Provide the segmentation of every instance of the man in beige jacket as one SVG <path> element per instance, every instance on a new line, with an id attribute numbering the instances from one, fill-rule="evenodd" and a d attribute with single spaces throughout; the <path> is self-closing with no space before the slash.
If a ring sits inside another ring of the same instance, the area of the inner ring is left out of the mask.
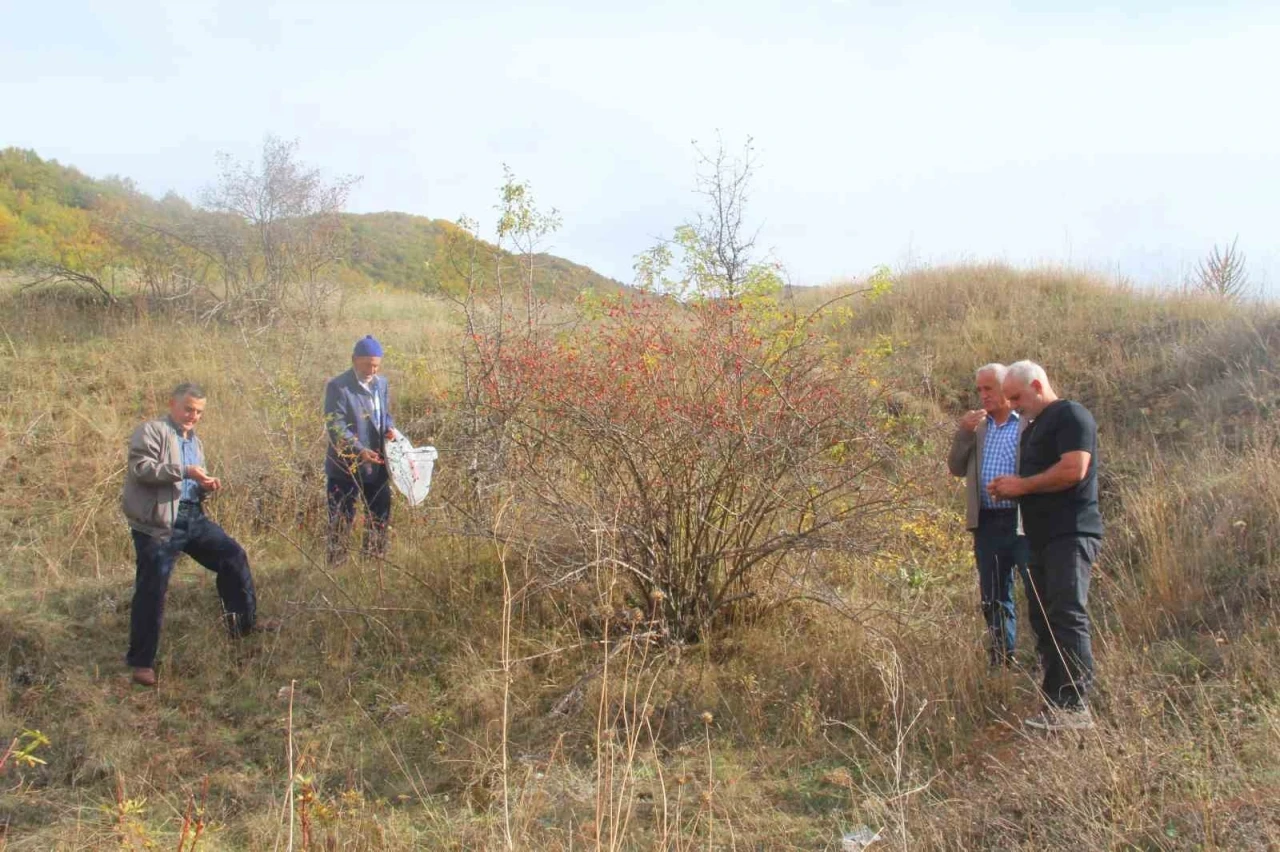
<path id="1" fill-rule="evenodd" d="M 216 583 L 228 628 L 237 637 L 255 628 L 256 595 L 246 553 L 242 547 L 203 512 L 203 497 L 221 489 L 221 482 L 206 472 L 202 445 L 194 430 L 204 413 L 206 396 L 198 385 L 183 382 L 171 394 L 168 416 L 142 423 L 130 437 L 122 506 L 132 532 L 136 555 L 136 579 L 132 605 L 130 643 L 126 661 L 133 670 L 133 681 L 144 686 L 155 686 L 157 681 L 154 669 L 169 578 L 179 554 L 185 553 L 216 574 Z"/>
<path id="2" fill-rule="evenodd" d="M 1013 577 L 1016 569 L 1026 583 L 1029 553 L 1016 502 L 994 498 L 988 491 L 988 485 L 998 477 L 1018 473 L 1019 443 L 1024 426 L 1023 420 L 1006 399 L 1002 387 L 1008 369 L 1003 364 L 987 364 L 976 372 L 976 386 L 982 409 L 968 412 L 960 419 L 948 458 L 948 466 L 952 475 L 966 477 L 967 527 L 973 533 L 975 558 L 979 576 L 982 608 L 988 631 L 988 646 L 992 665 L 1012 664 L 1016 637 L 1016 614 Z"/>

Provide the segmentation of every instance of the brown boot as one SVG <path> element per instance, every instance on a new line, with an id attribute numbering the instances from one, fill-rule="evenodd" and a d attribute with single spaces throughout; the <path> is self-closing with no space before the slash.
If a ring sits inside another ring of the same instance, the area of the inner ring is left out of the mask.
<path id="1" fill-rule="evenodd" d="M 157 686 L 157 677 L 154 669 L 149 667 L 135 667 L 132 671 L 132 679 L 133 683 L 146 687 L 153 688 Z"/>

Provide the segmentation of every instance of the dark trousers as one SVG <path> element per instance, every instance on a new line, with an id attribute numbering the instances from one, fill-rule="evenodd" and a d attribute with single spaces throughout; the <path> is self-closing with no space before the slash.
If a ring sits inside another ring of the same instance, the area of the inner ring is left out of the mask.
<path id="1" fill-rule="evenodd" d="M 252 629 L 255 620 L 256 596 L 246 553 L 242 547 L 205 514 L 197 504 L 182 504 L 175 521 L 171 537 L 165 541 L 133 530 L 132 535 L 136 553 L 136 577 L 131 613 L 130 644 L 126 659 L 129 666 L 152 668 L 156 657 L 169 579 L 179 554 L 186 553 L 202 566 L 216 573 L 216 585 L 228 624 L 234 634 L 242 634 Z"/>
<path id="2" fill-rule="evenodd" d="M 989 655 L 993 666 L 1011 662 L 1016 642 L 1016 610 L 1014 602 L 1014 572 L 1022 576 L 1025 586 L 1029 559 L 1029 548 L 1025 536 L 1019 535 L 1017 528 L 1017 510 L 984 510 L 980 512 L 978 529 L 974 531 L 974 550 L 979 579 L 982 610 L 987 627 Z"/>
<path id="3" fill-rule="evenodd" d="M 1029 607 L 1030 620 L 1037 637 L 1037 646 L 1044 672 L 1042 689 L 1047 703 L 1059 707 L 1082 707 L 1094 677 L 1094 669 L 1087 602 L 1092 566 L 1101 547 L 1101 539 L 1090 536 L 1068 536 L 1053 539 L 1037 548 L 1033 543 L 1029 570 L 1031 585 Z"/>
<path id="4" fill-rule="evenodd" d="M 362 474 L 356 478 L 328 476 L 326 485 L 329 526 L 328 531 L 328 559 L 331 564 L 341 562 L 346 557 L 348 540 L 358 503 L 364 510 L 364 531 L 362 549 L 364 553 L 380 557 L 386 553 L 387 529 L 392 503 L 389 475 L 384 467 L 376 467 L 371 474 Z"/>

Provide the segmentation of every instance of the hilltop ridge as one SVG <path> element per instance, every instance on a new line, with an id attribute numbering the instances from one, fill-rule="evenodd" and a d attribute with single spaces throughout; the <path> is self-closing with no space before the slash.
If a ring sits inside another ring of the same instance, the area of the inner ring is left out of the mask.
<path id="1" fill-rule="evenodd" d="M 0 269 L 21 270 L 59 263 L 92 271 L 128 262 L 121 259 L 127 238 L 121 234 L 121 222 L 141 221 L 150 228 L 165 229 L 205 214 L 200 207 L 172 192 L 158 199 L 143 193 L 131 179 L 117 176 L 96 179 L 71 166 L 42 158 L 34 151 L 8 147 L 0 151 Z M 449 274 L 444 248 L 449 239 L 468 241 L 473 238 L 451 221 L 407 213 L 389 212 L 339 214 L 348 241 L 344 255 L 328 274 L 344 284 L 378 284 L 436 294 Z M 567 299 L 587 289 L 614 293 L 625 285 L 585 266 L 549 253 L 535 253 L 535 288 L 546 298 Z M 483 240 L 479 247 L 511 257 Z"/>

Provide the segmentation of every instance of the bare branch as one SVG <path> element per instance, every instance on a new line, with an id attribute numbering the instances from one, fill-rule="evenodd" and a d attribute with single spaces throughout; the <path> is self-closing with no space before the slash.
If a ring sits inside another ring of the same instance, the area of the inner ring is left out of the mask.
<path id="1" fill-rule="evenodd" d="M 1198 264 L 1195 282 L 1196 287 L 1202 292 L 1224 299 L 1234 301 L 1244 296 L 1249 285 L 1249 279 L 1245 265 L 1245 254 L 1237 248 L 1237 237 L 1224 249 L 1215 245 L 1210 254 Z"/>

